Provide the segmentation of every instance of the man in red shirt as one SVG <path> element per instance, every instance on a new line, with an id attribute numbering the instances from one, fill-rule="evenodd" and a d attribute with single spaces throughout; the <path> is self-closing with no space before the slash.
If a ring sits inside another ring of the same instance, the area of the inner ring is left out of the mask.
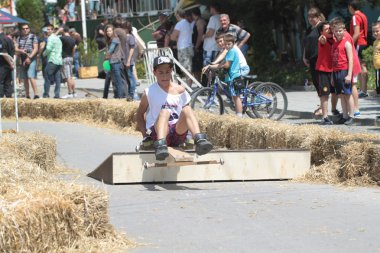
<path id="1" fill-rule="evenodd" d="M 359 0 L 351 0 L 348 5 L 348 9 L 352 17 L 350 24 L 350 35 L 352 36 L 356 50 L 358 54 L 361 64 L 362 71 L 359 75 L 360 88 L 361 90 L 359 93 L 359 98 L 367 97 L 368 96 L 367 92 L 368 72 L 362 56 L 362 52 L 367 46 L 368 24 L 367 17 L 359 9 Z"/>

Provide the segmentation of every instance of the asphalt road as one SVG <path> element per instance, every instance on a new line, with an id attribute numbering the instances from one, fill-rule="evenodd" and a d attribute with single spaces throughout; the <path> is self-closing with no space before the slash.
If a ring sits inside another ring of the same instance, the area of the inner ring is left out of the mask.
<path id="1" fill-rule="evenodd" d="M 167 184 L 105 185 L 84 175 L 94 169 L 113 152 L 133 151 L 140 139 L 135 136 L 130 136 L 113 131 L 74 123 L 38 122 L 20 121 L 20 131 L 39 131 L 55 137 L 58 145 L 58 160 L 67 167 L 78 169 L 82 174 L 78 181 L 106 189 L 110 196 L 109 213 L 112 224 L 142 246 L 129 250 L 133 253 L 148 252 L 294 252 L 380 252 L 380 242 L 378 238 L 380 231 L 380 188 L 345 188 L 327 185 L 296 183 L 289 181 L 232 182 Z M 14 128 L 14 121 L 5 121 L 2 128 Z"/>

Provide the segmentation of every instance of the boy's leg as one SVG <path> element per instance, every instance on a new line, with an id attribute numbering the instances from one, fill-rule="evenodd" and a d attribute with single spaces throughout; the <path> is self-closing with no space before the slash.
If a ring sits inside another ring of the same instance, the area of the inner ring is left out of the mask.
<path id="1" fill-rule="evenodd" d="M 236 114 L 237 115 L 240 117 L 242 117 L 243 108 L 242 107 L 242 102 L 240 98 L 240 96 L 232 96 L 235 106 Z"/>
<path id="2" fill-rule="evenodd" d="M 198 122 L 191 107 L 187 105 L 187 106 L 183 107 L 183 108 L 178 121 L 176 125 L 176 133 L 180 135 L 186 134 L 187 130 L 191 130 L 190 131 L 194 137 L 194 141 L 196 146 L 195 150 L 198 155 L 203 155 L 209 152 L 213 147 L 213 145 L 208 141 L 207 136 L 208 135 L 200 133 L 200 130 Z"/>
<path id="3" fill-rule="evenodd" d="M 367 91 L 368 75 L 368 71 L 365 63 L 362 63 L 361 66 L 362 71 L 359 75 L 360 89 L 364 96 L 367 95 Z"/>
<path id="4" fill-rule="evenodd" d="M 155 127 L 156 137 L 157 135 L 157 140 L 154 142 L 155 154 L 157 160 L 165 160 L 165 158 L 169 156 L 169 154 L 166 141 L 166 137 L 168 133 L 168 123 L 170 115 L 169 111 L 165 109 L 161 110 L 157 120 L 154 127 Z"/>
<path id="5" fill-rule="evenodd" d="M 359 111 L 359 94 L 355 83 L 353 83 L 352 86 L 352 94 L 354 105 L 354 111 L 357 112 Z"/>
<path id="6" fill-rule="evenodd" d="M 322 110 L 323 118 L 328 118 L 328 105 L 329 95 L 324 95 L 320 97 L 321 101 L 321 106 Z"/>

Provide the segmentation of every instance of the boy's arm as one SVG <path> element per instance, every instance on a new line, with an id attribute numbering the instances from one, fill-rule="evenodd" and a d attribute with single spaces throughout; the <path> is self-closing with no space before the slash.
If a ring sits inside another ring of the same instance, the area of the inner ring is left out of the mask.
<path id="1" fill-rule="evenodd" d="M 144 91 L 143 97 L 142 95 L 141 100 L 139 106 L 137 110 L 136 118 L 139 130 L 142 134 L 143 138 L 147 136 L 146 130 L 147 132 L 146 125 L 145 114 L 147 110 L 149 105 L 147 97 Z"/>
<path id="2" fill-rule="evenodd" d="M 229 50 L 225 49 L 223 51 L 219 53 L 217 57 L 211 64 L 217 64 L 221 62 L 225 57 L 228 51 Z"/>
<path id="3" fill-rule="evenodd" d="M 345 82 L 347 83 L 352 81 L 353 63 L 353 49 L 351 43 L 347 41 L 345 44 L 346 56 L 347 54 L 348 62 L 348 73 L 346 77 L 345 78 Z"/>

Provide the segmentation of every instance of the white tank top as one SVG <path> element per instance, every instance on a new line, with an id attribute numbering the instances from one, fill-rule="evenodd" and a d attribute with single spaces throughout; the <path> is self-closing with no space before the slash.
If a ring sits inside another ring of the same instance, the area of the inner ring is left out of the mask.
<path id="1" fill-rule="evenodd" d="M 169 119 L 169 125 L 177 124 L 175 123 L 179 120 L 179 116 L 182 110 L 183 106 L 189 104 L 191 98 L 187 91 L 180 94 L 175 95 L 169 94 L 160 87 L 157 82 L 152 84 L 152 85 L 145 89 L 145 93 L 147 97 L 149 105 L 146 115 L 146 129 L 151 128 L 155 123 L 158 117 L 161 110 L 166 109 L 170 111 L 171 115 Z"/>

